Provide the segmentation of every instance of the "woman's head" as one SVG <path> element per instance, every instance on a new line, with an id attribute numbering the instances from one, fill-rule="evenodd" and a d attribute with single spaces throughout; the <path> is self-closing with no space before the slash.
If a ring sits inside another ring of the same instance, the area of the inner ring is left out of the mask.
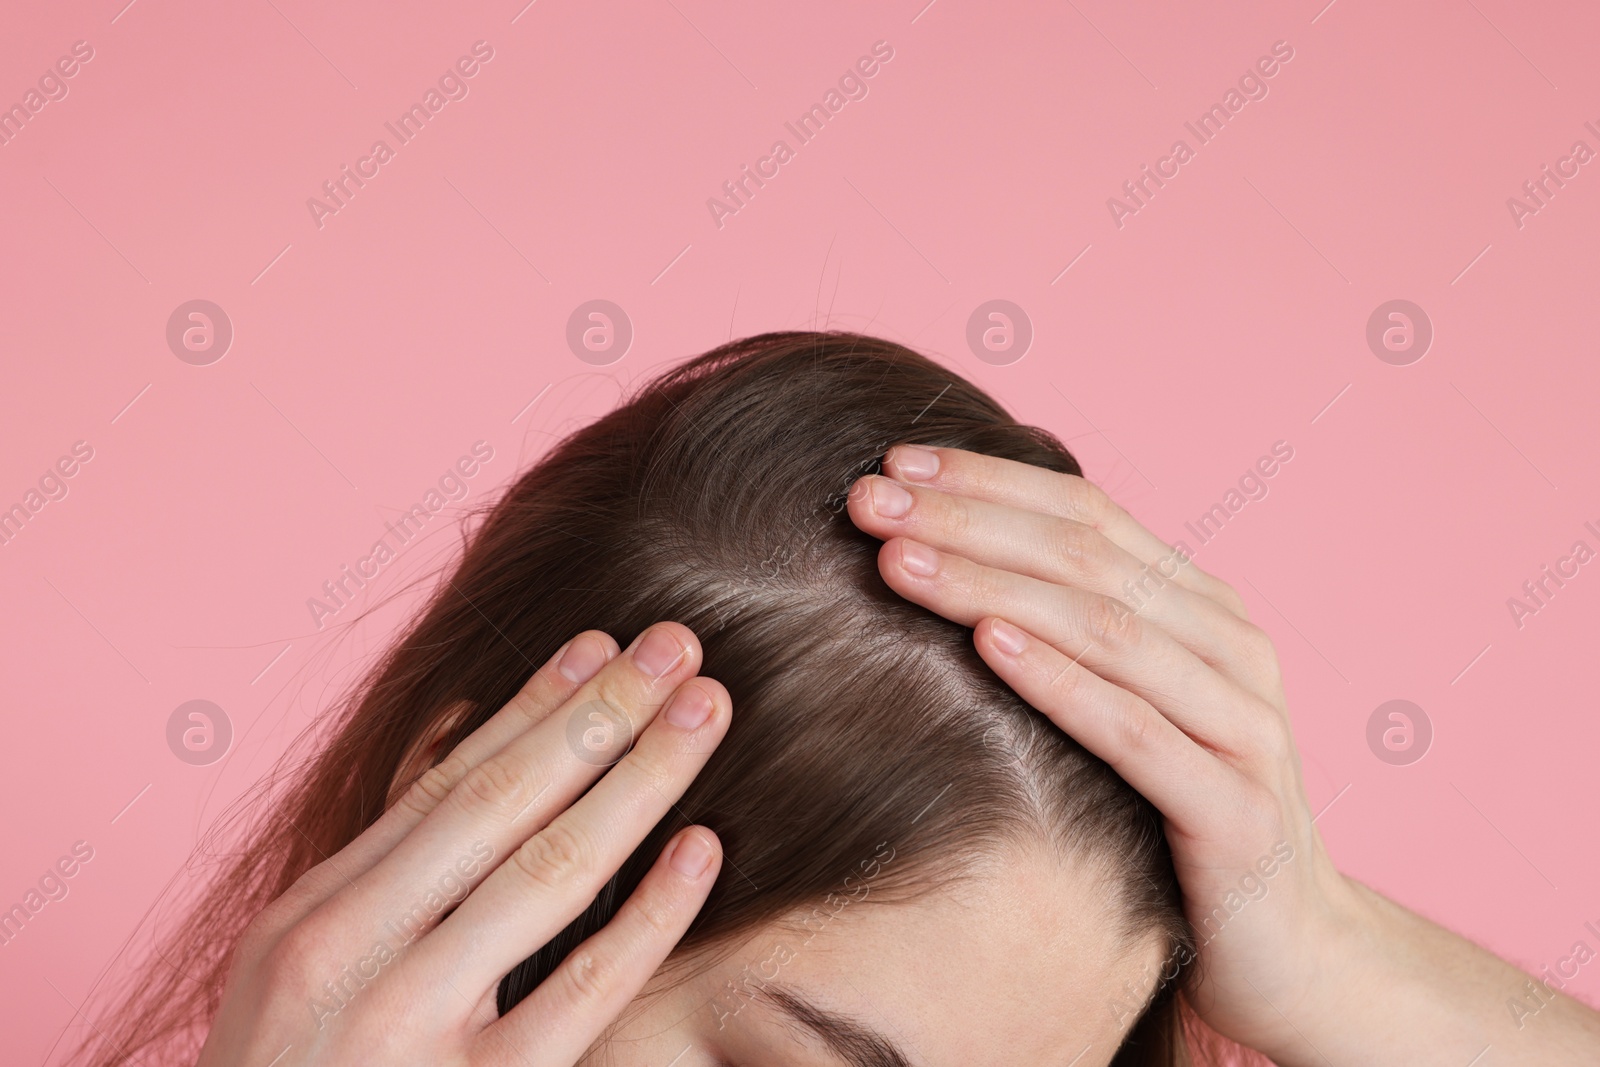
<path id="1" fill-rule="evenodd" d="M 731 344 L 680 367 L 561 445 L 521 479 L 494 508 L 407 647 L 430 650 L 427 670 L 405 675 L 411 698 L 394 702 L 399 734 L 415 734 L 428 711 L 458 703 L 470 708 L 441 747 L 447 749 L 506 701 L 529 672 L 573 633 L 595 627 L 625 642 L 658 618 L 688 625 L 702 641 L 704 673 L 727 685 L 735 707 L 731 731 L 681 801 L 583 918 L 502 984 L 501 1009 L 508 1009 L 613 912 L 672 833 L 695 821 L 717 830 L 727 854 L 722 873 L 683 949 L 728 945 L 776 922 L 857 900 L 856 914 L 969 876 L 980 881 L 1024 857 L 1058 856 L 1098 904 L 1095 920 L 1114 926 L 1117 954 L 1169 953 L 1183 933 L 1174 879 L 1155 811 L 1111 771 L 1024 704 L 980 661 L 968 631 L 892 594 L 877 573 L 878 542 L 857 530 L 844 513 L 845 492 L 898 441 L 961 447 L 1079 474 L 1074 459 L 1053 438 L 1017 424 L 974 386 L 898 345 L 852 334 L 770 334 Z M 1108 987 L 1094 1007 L 1111 1020 L 1128 994 Z M 729 1008 L 713 1000 L 704 1012 L 715 1023 Z"/>
<path id="2" fill-rule="evenodd" d="M 678 952 L 616 1030 L 606 1054 L 623 1065 L 666 1032 L 709 1047 L 680 1067 L 738 1054 L 763 1062 L 777 1056 L 758 1034 L 781 1016 L 805 1031 L 813 1008 L 844 1010 L 905 1044 L 906 998 L 941 1027 L 993 1035 L 984 1047 L 1039 1054 L 1043 1045 L 1085 1034 L 1112 1043 L 1138 1021 L 1116 1064 L 1181 1062 L 1177 999 L 1157 972 L 1188 944 L 1176 882 L 1156 811 L 1108 768 L 1021 701 L 976 656 L 969 631 L 896 596 L 877 574 L 878 542 L 855 528 L 844 511 L 847 489 L 898 441 L 964 448 L 1076 474 L 1079 466 L 1054 437 L 1017 423 L 973 385 L 897 344 L 856 334 L 792 332 L 739 340 L 673 369 L 599 421 L 573 434 L 513 484 L 469 537 L 464 556 L 415 623 L 357 692 L 337 733 L 286 801 L 286 815 L 233 872 L 232 903 L 258 908 L 374 821 L 404 782 L 483 723 L 573 633 L 599 628 L 624 644 L 659 618 L 685 623 L 703 645 L 703 673 L 726 685 L 735 709 L 729 733 L 684 796 L 583 916 L 501 983 L 501 1011 L 523 998 L 577 943 L 606 923 L 674 831 L 698 822 L 718 832 L 726 855 L 717 884 Z M 913 1062 L 956 1063 L 951 1048 L 927 1048 Z M 225 938 L 220 917 L 195 937 Z M 1069 1062 L 1083 1044 L 1039 1060 Z"/>

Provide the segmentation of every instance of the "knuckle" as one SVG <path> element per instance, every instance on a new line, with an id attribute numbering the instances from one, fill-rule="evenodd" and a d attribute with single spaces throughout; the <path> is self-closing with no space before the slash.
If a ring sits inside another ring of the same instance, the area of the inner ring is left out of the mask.
<path id="1" fill-rule="evenodd" d="M 1056 549 L 1063 561 L 1079 576 L 1100 574 L 1107 569 L 1110 557 L 1108 541 L 1092 526 L 1072 520 L 1062 520 L 1057 524 L 1056 539 Z"/>
<path id="2" fill-rule="evenodd" d="M 1241 619 L 1232 629 L 1229 646 L 1246 682 L 1253 687 L 1256 682 L 1265 682 L 1268 687 L 1275 689 L 1280 681 L 1280 670 L 1274 642 L 1264 630 Z"/>
<path id="3" fill-rule="evenodd" d="M 1245 789 L 1241 805 L 1240 817 L 1243 824 L 1243 830 L 1253 839 L 1265 840 L 1281 831 L 1282 827 L 1281 811 L 1276 793 L 1264 785 L 1252 784 Z"/>
<path id="4" fill-rule="evenodd" d="M 1269 709 L 1263 707 L 1257 717 L 1259 725 L 1251 734 L 1251 751 L 1259 758 L 1275 765 L 1295 758 L 1295 749 L 1287 723 Z"/>
<path id="5" fill-rule="evenodd" d="M 505 758 L 496 756 L 486 759 L 465 772 L 456 788 L 466 805 L 479 806 L 495 810 L 505 809 L 516 810 L 524 806 L 530 798 L 532 786 L 530 779 L 520 768 Z"/>
<path id="6" fill-rule="evenodd" d="M 1100 526 L 1113 517 L 1116 506 L 1100 487 L 1084 478 L 1070 475 L 1064 479 L 1063 487 L 1068 514 L 1079 521 L 1092 526 Z"/>
<path id="7" fill-rule="evenodd" d="M 1087 670 L 1075 662 L 1069 662 L 1066 666 L 1056 673 L 1049 682 L 1050 691 L 1055 699 L 1064 703 L 1072 701 L 1079 693 L 1086 680 Z"/>
<path id="8" fill-rule="evenodd" d="M 603 672 L 597 680 L 592 700 L 597 700 L 626 716 L 636 728 L 640 721 L 638 711 L 644 702 L 641 684 L 632 676 L 619 676 Z M 658 696 L 652 704 L 662 699 Z"/>
<path id="9" fill-rule="evenodd" d="M 346 883 L 343 875 L 335 865 L 333 859 L 329 857 L 302 872 L 284 893 L 268 905 L 258 918 L 272 921 L 269 917 L 279 909 L 291 914 L 300 909 L 306 909 L 331 896 Z"/>
<path id="10" fill-rule="evenodd" d="M 1277 662 L 1275 645 L 1269 635 L 1261 628 L 1247 622 L 1242 622 L 1240 644 L 1251 665 L 1261 670 L 1276 670 Z"/>
<path id="11" fill-rule="evenodd" d="M 1149 714 L 1136 710 L 1117 708 L 1112 710 L 1114 744 L 1116 751 L 1126 756 L 1137 757 L 1146 751 L 1152 740 L 1153 721 Z"/>
<path id="12" fill-rule="evenodd" d="M 1085 527 L 1073 520 L 1057 520 L 1054 525 L 1053 536 L 1055 554 L 1075 571 L 1081 571 L 1086 549 L 1085 540 L 1081 533 Z"/>
<path id="13" fill-rule="evenodd" d="M 545 702 L 541 700 L 537 688 L 541 688 L 546 684 L 545 680 L 536 675 L 510 698 L 505 707 L 524 729 L 538 724 L 547 716 L 549 709 Z"/>
<path id="14" fill-rule="evenodd" d="M 461 757 L 452 753 L 443 760 L 424 771 L 402 795 L 399 803 L 419 814 L 426 815 L 442 802 L 466 773 L 468 769 Z"/>
<path id="15" fill-rule="evenodd" d="M 923 500 L 933 505 L 935 524 L 958 542 L 964 543 L 967 537 L 973 533 L 975 528 L 975 519 L 971 508 L 963 499 L 936 495 L 919 494 Z"/>
<path id="16" fill-rule="evenodd" d="M 1143 624 L 1132 610 L 1115 597 L 1096 596 L 1089 601 L 1086 613 L 1087 637 L 1103 648 L 1111 652 L 1123 651 L 1137 645 L 1141 637 Z"/>
<path id="17" fill-rule="evenodd" d="M 1205 572 L 1199 572 L 1203 577 L 1207 595 L 1241 618 L 1248 621 L 1248 613 L 1243 598 L 1233 586 Z"/>
<path id="18" fill-rule="evenodd" d="M 617 987 L 621 974 L 617 963 L 609 957 L 593 950 L 580 947 L 564 963 L 561 971 L 569 999 L 578 1004 L 601 1002 L 607 999 Z"/>
<path id="19" fill-rule="evenodd" d="M 320 965 L 329 939 L 327 932 L 319 929 L 316 923 L 309 919 L 294 926 L 277 938 L 263 956 L 261 968 L 268 989 L 279 989 L 296 986 L 324 970 Z"/>
<path id="20" fill-rule="evenodd" d="M 679 931 L 678 910 L 667 893 L 658 891 L 644 894 L 633 902 L 631 907 L 650 942 L 675 941 Z"/>
<path id="21" fill-rule="evenodd" d="M 552 890 L 565 890 L 586 879 L 594 867 L 593 850 L 586 838 L 558 822 L 550 825 L 523 844 L 512 856 L 518 870 L 535 885 Z"/>
<path id="22" fill-rule="evenodd" d="M 640 744 L 628 753 L 609 773 L 614 775 L 620 771 L 627 779 L 631 790 L 641 793 L 651 790 L 664 794 L 674 781 L 670 755 L 659 750 L 662 746 L 654 744 Z"/>

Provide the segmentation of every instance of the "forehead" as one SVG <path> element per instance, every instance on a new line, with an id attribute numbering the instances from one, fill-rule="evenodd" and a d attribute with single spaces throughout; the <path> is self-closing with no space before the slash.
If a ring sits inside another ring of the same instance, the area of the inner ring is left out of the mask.
<path id="1" fill-rule="evenodd" d="M 764 930 L 707 977 L 722 986 L 744 974 L 743 988 L 755 991 L 767 983 L 797 992 L 818 1007 L 864 1024 L 902 1048 L 915 1067 L 978 1067 L 1023 1062 L 1050 1067 L 1087 1067 L 1107 1063 L 1135 1015 L 1127 1009 L 1151 989 L 1164 947 L 1155 934 L 1131 944 L 1121 935 L 1121 916 L 1097 876 L 1086 868 L 1069 866 L 1043 850 L 986 861 L 971 879 L 908 902 L 881 903 L 872 899 L 870 883 L 854 896 L 843 893 L 799 921 Z M 711 1026 L 755 1025 L 775 1012 L 759 997 L 713 1007 Z M 759 968 L 758 979 L 751 983 L 749 965 Z"/>

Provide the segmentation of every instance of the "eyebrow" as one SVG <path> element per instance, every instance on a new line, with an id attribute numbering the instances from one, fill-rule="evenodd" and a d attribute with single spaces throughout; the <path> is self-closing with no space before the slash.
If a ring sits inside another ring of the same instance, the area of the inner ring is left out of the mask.
<path id="1" fill-rule="evenodd" d="M 824 1010 L 790 987 L 768 985 L 763 991 L 769 1000 L 793 1020 L 810 1031 L 852 1067 L 912 1067 L 912 1062 L 902 1049 L 879 1032 L 840 1014 Z"/>

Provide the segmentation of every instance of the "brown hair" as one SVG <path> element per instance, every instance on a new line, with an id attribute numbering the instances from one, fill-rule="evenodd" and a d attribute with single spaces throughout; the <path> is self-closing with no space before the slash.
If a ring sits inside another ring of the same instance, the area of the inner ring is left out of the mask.
<path id="1" fill-rule="evenodd" d="M 414 622 L 341 709 L 328 745 L 298 772 L 276 811 L 204 896 L 164 958 L 186 967 L 149 973 L 109 1025 L 94 1065 L 121 1063 L 129 1052 L 190 1049 L 216 1009 L 231 949 L 245 923 L 301 874 L 375 822 L 418 741 L 444 730 L 443 753 L 488 719 L 572 634 L 594 627 L 626 644 L 654 620 L 673 619 L 690 627 L 703 643 L 703 672 L 725 684 L 734 701 L 732 728 L 701 774 L 585 913 L 501 982 L 501 1012 L 527 994 L 575 945 L 609 920 L 673 832 L 694 821 L 714 829 L 728 860 L 681 949 L 705 948 L 821 901 L 888 843 L 895 857 L 871 882 L 874 899 L 920 891 L 963 872 L 963 862 L 1020 841 L 1049 841 L 1096 869 L 1128 935 L 1163 937 L 1170 958 L 1193 947 L 1158 812 L 1109 768 L 1024 703 L 974 653 L 970 631 L 892 594 L 876 570 L 877 543 L 842 514 L 846 490 L 898 441 L 965 448 L 1078 475 L 1080 466 L 1054 436 L 1016 422 L 983 391 L 924 357 L 889 341 L 843 332 L 779 332 L 733 341 L 665 373 L 616 410 L 571 435 L 515 482 L 467 538 L 463 556 Z M 1120 1067 L 1188 1063 L 1179 982 L 1164 982 L 1114 1061 Z"/>

